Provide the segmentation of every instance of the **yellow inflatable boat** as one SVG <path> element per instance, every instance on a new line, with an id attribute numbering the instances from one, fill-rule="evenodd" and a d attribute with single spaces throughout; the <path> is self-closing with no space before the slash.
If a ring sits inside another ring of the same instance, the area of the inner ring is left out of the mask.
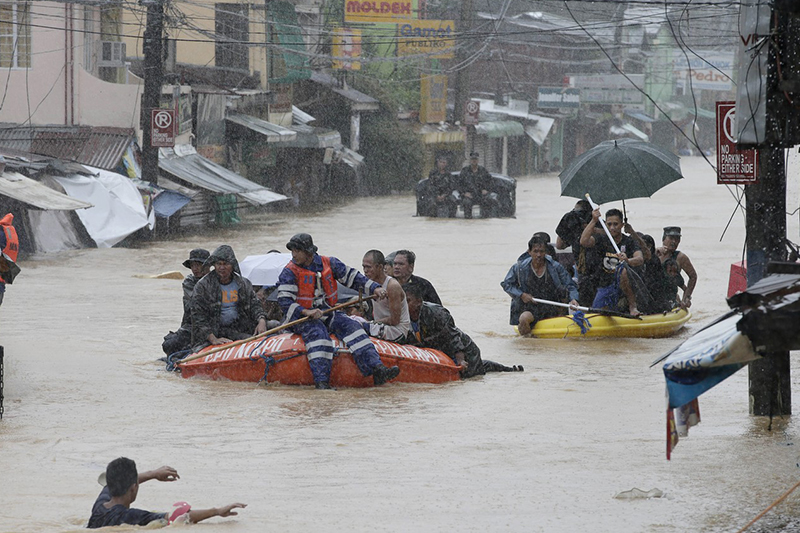
<path id="1" fill-rule="evenodd" d="M 671 336 L 681 329 L 691 317 L 691 312 L 683 309 L 675 309 L 670 312 L 650 315 L 643 315 L 641 320 L 626 318 L 607 316 L 591 313 L 585 315 L 591 326 L 586 333 L 582 335 L 580 326 L 568 316 L 545 319 L 536 323 L 531 333 L 532 337 L 543 338 L 588 337 L 633 337 L 656 338 Z"/>

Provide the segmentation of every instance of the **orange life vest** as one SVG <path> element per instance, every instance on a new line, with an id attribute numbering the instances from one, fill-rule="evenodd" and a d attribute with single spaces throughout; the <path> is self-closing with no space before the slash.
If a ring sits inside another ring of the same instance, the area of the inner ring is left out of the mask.
<path id="1" fill-rule="evenodd" d="M 325 302 L 331 307 L 335 306 L 338 300 L 337 284 L 330 266 L 330 259 L 324 256 L 320 256 L 322 262 L 323 268 L 321 273 L 314 272 L 298 265 L 291 260 L 287 266 L 294 273 L 298 287 L 297 302 L 301 307 L 308 309 L 314 308 L 314 302 L 319 283 L 321 291 L 324 292 Z"/>
<path id="2" fill-rule="evenodd" d="M 16 261 L 19 250 L 19 241 L 17 233 L 12 224 L 13 220 L 13 214 L 9 213 L 0 220 L 0 227 L 4 231 L 6 238 L 6 244 L 2 251 L 6 255 L 11 258 L 12 261 Z"/>

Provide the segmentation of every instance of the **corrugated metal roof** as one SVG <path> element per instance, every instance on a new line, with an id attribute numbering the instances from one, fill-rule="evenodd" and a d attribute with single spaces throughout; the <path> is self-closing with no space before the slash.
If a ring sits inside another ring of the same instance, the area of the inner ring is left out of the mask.
<path id="1" fill-rule="evenodd" d="M 341 136 L 338 131 L 297 124 L 292 124 L 291 129 L 297 133 L 296 139 L 281 144 L 280 148 L 334 148 L 341 145 Z"/>
<path id="2" fill-rule="evenodd" d="M 328 74 L 318 71 L 314 71 L 311 76 L 311 81 L 318 83 L 330 89 L 344 98 L 349 101 L 352 110 L 367 111 L 374 111 L 379 109 L 379 101 L 371 96 L 354 89 L 347 87 L 341 87 L 337 79 Z"/>
<path id="3" fill-rule="evenodd" d="M 241 197 L 254 205 L 265 205 L 272 202 L 288 199 L 286 196 L 276 193 L 245 178 L 234 172 L 199 155 L 191 145 L 177 145 L 174 149 L 168 148 L 160 148 L 159 159 L 159 168 L 163 171 L 167 172 L 182 180 L 212 192 L 222 194 L 234 194 Z"/>
<path id="4" fill-rule="evenodd" d="M 123 154 L 130 144 L 135 141 L 135 133 L 134 129 L 103 127 L 75 126 L 45 126 L 23 127 L 15 125 L 0 126 L 0 146 L 62 159 L 109 170 L 116 168 L 119 164 Z"/>
<path id="5" fill-rule="evenodd" d="M 39 208 L 47 210 L 73 210 L 93 207 L 92 204 L 72 198 L 25 176 L 15 172 L 4 172 L 0 178 L 0 194 Z"/>
<path id="6" fill-rule="evenodd" d="M 249 129 L 266 137 L 268 143 L 284 142 L 294 140 L 297 136 L 296 132 L 279 125 L 264 120 L 256 117 L 244 114 L 230 114 L 225 118 L 229 121 Z"/>

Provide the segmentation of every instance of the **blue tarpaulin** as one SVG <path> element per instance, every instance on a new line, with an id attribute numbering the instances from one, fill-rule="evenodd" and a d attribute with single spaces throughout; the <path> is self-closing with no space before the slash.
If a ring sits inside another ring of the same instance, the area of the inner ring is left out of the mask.
<path id="1" fill-rule="evenodd" d="M 185 195 L 169 190 L 163 190 L 153 199 L 153 207 L 157 216 L 164 218 L 169 217 L 189 203 L 191 199 Z"/>

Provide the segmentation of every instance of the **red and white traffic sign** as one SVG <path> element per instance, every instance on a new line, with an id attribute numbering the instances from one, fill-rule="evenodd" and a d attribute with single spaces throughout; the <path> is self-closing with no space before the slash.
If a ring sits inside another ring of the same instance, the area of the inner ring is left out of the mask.
<path id="1" fill-rule="evenodd" d="M 735 102 L 716 102 L 717 135 L 717 184 L 752 184 L 757 182 L 758 164 L 758 154 L 756 149 L 739 150 L 736 146 L 735 123 Z"/>
<path id="2" fill-rule="evenodd" d="M 473 100 L 471 100 L 466 103 L 465 110 L 464 125 L 477 125 L 479 122 L 480 106 L 480 102 Z"/>
<path id="3" fill-rule="evenodd" d="M 173 147 L 175 143 L 175 111 L 172 109 L 153 109 L 151 113 L 151 147 Z"/>

